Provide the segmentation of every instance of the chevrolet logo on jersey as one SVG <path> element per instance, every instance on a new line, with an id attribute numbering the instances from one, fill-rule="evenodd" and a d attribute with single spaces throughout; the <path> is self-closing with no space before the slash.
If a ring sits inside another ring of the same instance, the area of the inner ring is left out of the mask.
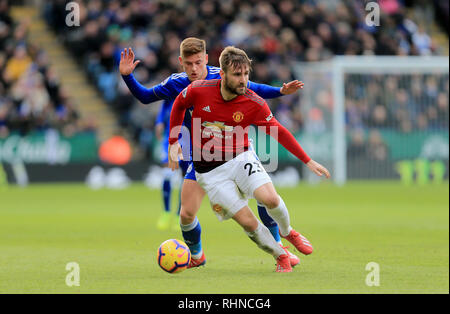
<path id="1" fill-rule="evenodd" d="M 203 127 L 208 128 L 215 131 L 221 131 L 232 132 L 233 130 L 233 126 L 228 126 L 226 125 L 222 122 L 215 121 L 213 122 L 208 122 L 206 121 L 202 123 L 202 125 Z"/>

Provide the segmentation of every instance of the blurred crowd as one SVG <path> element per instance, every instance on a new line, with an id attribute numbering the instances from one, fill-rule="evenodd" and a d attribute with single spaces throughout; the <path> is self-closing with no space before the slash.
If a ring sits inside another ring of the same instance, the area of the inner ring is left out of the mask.
<path id="1" fill-rule="evenodd" d="M 220 53 L 225 46 L 234 45 L 244 49 L 254 62 L 251 80 L 276 86 L 294 79 L 293 64 L 299 61 L 309 62 L 326 60 L 336 55 L 438 55 L 443 53 L 431 35 L 430 22 L 436 16 L 448 24 L 448 14 L 442 13 L 443 1 L 378 0 L 381 10 L 380 26 L 367 26 L 366 21 L 365 1 L 293 0 L 221 0 L 153 0 L 76 0 L 80 8 L 80 27 L 69 27 L 65 24 L 67 0 L 44 1 L 42 13 L 48 23 L 84 68 L 90 79 L 117 115 L 121 125 L 133 133 L 137 142 L 147 149 L 153 139 L 155 118 L 160 104 L 147 106 L 140 103 L 132 96 L 121 79 L 118 70 L 120 51 L 125 47 L 133 47 L 136 56 L 141 62 L 134 73 L 139 82 L 147 86 L 158 84 L 172 73 L 181 71 L 178 60 L 180 42 L 186 37 L 195 36 L 206 40 L 209 64 L 217 66 Z M 14 24 L 8 12 L 7 0 L 0 0 L 0 136 L 5 136 L 12 130 L 20 130 L 23 134 L 32 129 L 57 128 L 68 134 L 84 129 L 76 109 L 51 66 L 45 51 L 26 42 L 27 24 Z M 406 84 L 404 78 L 392 76 L 383 81 L 377 76 L 360 77 L 350 79 L 347 88 L 347 126 L 349 130 L 358 130 L 370 127 L 394 127 L 403 133 L 418 129 L 448 127 L 448 76 L 443 80 L 431 77 L 415 77 Z M 301 97 L 299 93 L 268 101 L 278 120 L 293 132 L 301 131 L 310 126 L 320 129 L 320 124 L 308 124 L 308 120 L 320 120 L 325 113 L 319 110 L 301 111 Z M 330 104 L 329 95 L 319 92 L 318 103 Z M 305 77 L 306 88 L 310 84 Z"/>
<path id="2" fill-rule="evenodd" d="M 347 132 L 350 138 L 348 154 L 353 155 L 366 154 L 380 160 L 385 160 L 388 155 L 387 148 L 383 141 L 379 130 L 395 130 L 403 134 L 411 134 L 418 131 L 449 131 L 449 79 L 448 74 L 419 74 L 411 76 L 401 75 L 368 75 L 352 74 L 346 76 L 346 120 Z"/>
<path id="3" fill-rule="evenodd" d="M 134 73 L 142 84 L 149 86 L 159 83 L 172 73 L 180 71 L 178 60 L 180 42 L 186 37 L 195 36 L 206 40 L 209 57 L 209 64 L 217 66 L 221 50 L 228 45 L 235 45 L 245 50 L 255 63 L 251 77 L 252 81 L 279 86 L 295 77 L 292 72 L 292 62 L 325 60 L 335 55 L 425 55 L 440 54 L 440 49 L 429 35 L 426 23 L 430 10 L 433 15 L 437 0 L 434 4 L 418 1 L 423 8 L 415 11 L 414 16 L 425 23 L 419 23 L 406 15 L 406 6 L 412 1 L 394 0 L 378 0 L 382 13 L 379 27 L 369 26 L 365 23 L 365 1 L 291 0 L 224 0 L 220 1 L 204 0 L 189 1 L 185 0 L 144 1 L 140 0 L 123 1 L 119 0 L 79 0 L 81 17 L 80 21 L 81 27 L 67 27 L 64 20 L 65 0 L 53 0 L 47 2 L 44 13 L 47 20 L 82 64 L 107 101 L 118 114 L 121 124 L 134 132 L 136 140 L 145 146 L 151 141 L 154 125 L 155 105 L 149 110 L 135 100 L 121 80 L 117 68 L 120 52 L 125 47 L 133 47 L 137 58 L 142 61 Z M 277 118 L 293 132 L 301 130 L 304 126 L 304 117 L 299 107 L 299 95 L 268 101 Z"/>
<path id="4" fill-rule="evenodd" d="M 347 127 L 351 129 L 363 129 L 368 127 L 379 128 L 392 128 L 404 133 L 409 133 L 415 130 L 443 130 L 448 129 L 449 111 L 448 105 L 449 83 L 448 75 L 416 75 L 412 76 L 396 75 L 383 76 L 371 75 L 361 75 L 351 74 L 346 80 L 346 93 Z"/>
<path id="5" fill-rule="evenodd" d="M 62 86 L 56 73 L 50 62 L 46 51 L 28 41 L 27 36 L 29 23 L 25 21 L 17 23 L 10 17 L 10 7 L 7 0 L 0 0 L 0 138 L 5 138 L 13 132 L 18 132 L 23 136 L 32 131 L 44 131 L 50 129 L 60 130 L 65 136 L 70 136 L 78 132 L 91 129 L 89 125 L 84 125 L 72 101 L 67 94 L 67 87 Z"/>

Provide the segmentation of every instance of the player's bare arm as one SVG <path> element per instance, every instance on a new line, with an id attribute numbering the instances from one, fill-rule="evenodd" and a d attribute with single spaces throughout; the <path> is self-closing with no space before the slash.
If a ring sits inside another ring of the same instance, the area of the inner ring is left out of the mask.
<path id="1" fill-rule="evenodd" d="M 300 160 L 304 162 L 312 172 L 319 176 L 325 175 L 326 179 L 330 178 L 330 174 L 328 170 L 323 166 L 310 158 L 303 149 L 292 134 L 274 118 L 266 102 L 263 108 L 260 112 L 260 117 L 257 117 L 255 123 L 256 125 L 265 126 L 274 126 L 278 128 L 278 132 L 275 136 L 270 133 L 270 129 L 267 128 L 265 129 L 266 133 L 274 137 L 279 143 Z"/>
<path id="2" fill-rule="evenodd" d="M 305 84 L 301 81 L 295 80 L 288 83 L 283 83 L 283 85 L 280 91 L 281 94 L 286 95 L 292 94 L 299 90 L 299 89 L 303 89 L 304 85 Z"/>
<path id="3" fill-rule="evenodd" d="M 123 75 L 129 75 L 133 72 L 136 67 L 140 62 L 140 60 L 134 60 L 135 56 L 133 51 L 131 47 L 130 48 L 126 48 L 121 52 L 121 56 L 119 66 L 119 70 L 122 76 Z"/>

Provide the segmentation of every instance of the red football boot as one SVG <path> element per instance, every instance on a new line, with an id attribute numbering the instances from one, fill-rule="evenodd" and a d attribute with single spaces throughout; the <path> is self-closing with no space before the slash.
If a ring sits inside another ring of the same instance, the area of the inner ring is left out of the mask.
<path id="1" fill-rule="evenodd" d="M 187 268 L 192 268 L 202 266 L 206 264 L 206 258 L 204 252 L 202 252 L 202 254 L 201 258 L 197 259 L 194 259 L 192 256 L 189 265 Z"/>
<path id="2" fill-rule="evenodd" d="M 300 263 L 300 259 L 294 254 L 289 251 L 288 248 L 290 247 L 280 245 L 286 252 L 288 254 L 290 261 L 291 266 L 294 267 Z"/>
<path id="3" fill-rule="evenodd" d="M 298 251 L 306 255 L 308 255 L 312 253 L 313 252 L 313 248 L 309 241 L 303 236 L 299 233 L 294 230 L 290 230 L 292 231 L 285 237 L 281 236 L 286 239 L 292 244 L 293 244 Z"/>
<path id="4" fill-rule="evenodd" d="M 282 254 L 276 259 L 277 263 L 276 268 L 276 272 L 292 272 L 292 269 L 290 261 L 289 256 L 288 254 Z"/>

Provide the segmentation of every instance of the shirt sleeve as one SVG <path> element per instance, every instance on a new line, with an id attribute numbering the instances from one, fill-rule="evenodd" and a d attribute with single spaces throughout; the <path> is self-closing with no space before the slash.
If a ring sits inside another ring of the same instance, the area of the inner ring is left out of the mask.
<path id="1" fill-rule="evenodd" d="M 182 124 L 184 119 L 185 113 L 188 108 L 192 107 L 193 103 L 192 99 L 193 97 L 191 89 L 191 84 L 178 95 L 173 104 L 170 117 L 170 125 L 169 144 L 171 145 L 177 142 L 179 134 L 181 130 Z"/>
<path id="2" fill-rule="evenodd" d="M 281 94 L 281 87 L 274 87 L 269 85 L 261 84 L 250 81 L 248 81 L 248 86 L 246 86 L 257 94 L 262 98 L 267 99 L 275 98 L 283 96 L 283 94 Z"/>
<path id="3" fill-rule="evenodd" d="M 266 102 L 261 110 L 259 111 L 256 117 L 255 125 L 259 126 L 263 126 L 265 133 L 271 136 L 285 148 L 304 163 L 308 163 L 311 159 L 303 149 L 292 134 L 292 133 L 279 123 L 273 115 Z M 277 132 L 273 132 L 273 127 L 276 127 Z"/>
<path id="4" fill-rule="evenodd" d="M 165 81 L 151 88 L 147 88 L 138 82 L 132 74 L 128 75 L 121 75 L 124 81 L 130 90 L 133 95 L 140 101 L 145 104 L 149 104 L 149 103 L 165 99 L 170 99 L 171 95 L 163 85 L 169 78 Z"/>

